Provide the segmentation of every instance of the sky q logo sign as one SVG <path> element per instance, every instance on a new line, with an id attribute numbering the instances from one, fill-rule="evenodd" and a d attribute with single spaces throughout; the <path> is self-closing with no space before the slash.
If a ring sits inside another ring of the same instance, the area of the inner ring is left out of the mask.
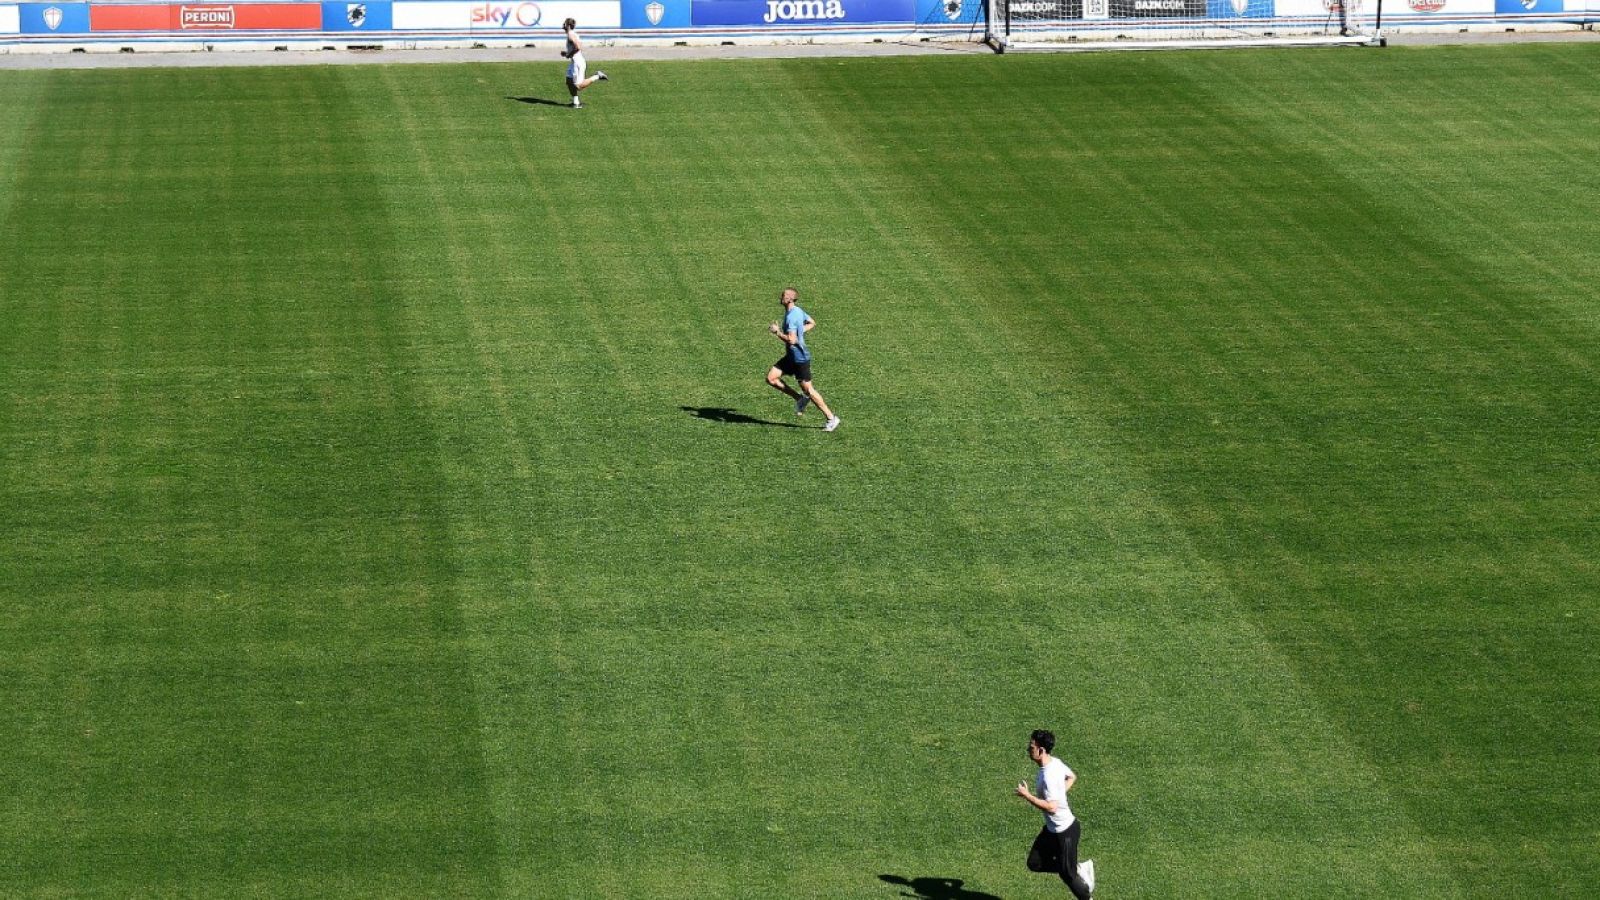
<path id="1" fill-rule="evenodd" d="M 767 13 L 761 18 L 764 23 L 842 19 L 847 16 L 840 0 L 767 0 Z"/>
<path id="2" fill-rule="evenodd" d="M 538 3 L 525 2 L 514 5 L 484 4 L 471 9 L 471 23 L 475 26 L 484 26 L 504 28 L 515 27 L 527 28 L 538 26 L 542 18 L 542 10 Z"/>
<path id="3" fill-rule="evenodd" d="M 180 29 L 231 29 L 235 27 L 235 12 L 233 6 L 182 6 L 180 10 Z"/>
<path id="4" fill-rule="evenodd" d="M 43 20 L 46 26 L 49 30 L 54 31 L 58 29 L 63 19 L 63 11 L 56 7 L 49 7 L 43 11 Z"/>

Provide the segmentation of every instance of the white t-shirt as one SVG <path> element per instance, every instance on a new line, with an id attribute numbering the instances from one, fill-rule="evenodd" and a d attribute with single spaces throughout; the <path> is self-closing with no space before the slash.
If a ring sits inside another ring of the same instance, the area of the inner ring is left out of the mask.
<path id="1" fill-rule="evenodd" d="M 1059 759 L 1052 757 L 1039 771 L 1036 777 L 1035 793 L 1043 800 L 1056 804 L 1056 811 L 1052 813 L 1045 813 L 1045 827 L 1049 832 L 1058 834 L 1068 829 L 1074 823 L 1074 817 L 1068 806 L 1066 782 L 1073 774 L 1069 767 Z"/>
<path id="2" fill-rule="evenodd" d="M 566 47 L 570 60 L 567 72 L 567 77 L 575 81 L 580 81 L 584 79 L 586 71 L 586 60 L 581 50 L 577 49 L 577 46 L 570 36 L 566 40 Z"/>

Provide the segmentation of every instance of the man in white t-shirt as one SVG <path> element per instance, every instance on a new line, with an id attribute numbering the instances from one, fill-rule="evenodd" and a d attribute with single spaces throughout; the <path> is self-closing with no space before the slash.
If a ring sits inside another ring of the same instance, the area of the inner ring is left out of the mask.
<path id="1" fill-rule="evenodd" d="M 1044 826 L 1034 841 L 1027 859 L 1027 866 L 1031 871 L 1057 873 L 1077 900 L 1090 900 L 1094 880 L 1093 860 L 1078 864 L 1077 856 L 1081 827 L 1069 808 L 1067 794 L 1077 777 L 1061 760 L 1050 755 L 1056 743 L 1053 733 L 1046 730 L 1036 730 L 1031 733 L 1028 749 L 1029 757 L 1039 766 L 1034 792 L 1024 783 L 1018 783 L 1014 792 L 1044 814 Z"/>
<path id="2" fill-rule="evenodd" d="M 571 107 L 580 110 L 582 106 L 578 93 L 596 82 L 610 80 L 604 71 L 599 72 L 592 78 L 586 78 L 586 59 L 583 52 L 583 43 L 577 32 L 575 19 L 569 17 L 564 21 L 565 46 L 561 53 L 561 57 L 569 59 L 566 77 L 566 82 L 571 98 Z"/>

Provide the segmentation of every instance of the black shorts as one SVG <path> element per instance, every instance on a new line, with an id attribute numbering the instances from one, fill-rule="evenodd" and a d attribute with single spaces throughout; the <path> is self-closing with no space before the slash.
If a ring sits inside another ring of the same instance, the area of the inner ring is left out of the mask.
<path id="1" fill-rule="evenodd" d="M 801 382 L 812 382 L 811 366 L 810 362 L 796 362 L 786 353 L 782 358 L 775 363 L 774 367 L 784 374 L 794 377 Z"/>
<path id="2" fill-rule="evenodd" d="M 1082 825 L 1077 819 L 1063 832 L 1055 833 L 1043 828 L 1036 837 L 1030 849 L 1026 864 L 1030 871 L 1057 874 L 1075 897 L 1087 900 L 1091 895 L 1089 887 L 1078 872 L 1078 851 Z"/>

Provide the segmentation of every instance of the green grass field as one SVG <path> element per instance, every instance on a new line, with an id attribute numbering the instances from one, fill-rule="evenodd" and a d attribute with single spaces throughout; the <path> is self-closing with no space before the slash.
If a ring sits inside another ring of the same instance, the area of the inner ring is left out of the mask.
<path id="1" fill-rule="evenodd" d="M 1055 728 L 1103 898 L 1592 897 L 1600 888 L 1600 228 L 1600 45 L 1474 48 L 612 64 L 580 113 L 516 98 L 561 99 L 559 59 L 534 64 L 0 73 L 0 895 L 1039 899 L 1067 894 L 1021 864 L 1040 819 L 1014 796 L 1030 728 Z M 815 319 L 816 383 L 845 420 L 831 435 L 760 382 L 779 345 L 765 332 L 786 283 Z"/>

